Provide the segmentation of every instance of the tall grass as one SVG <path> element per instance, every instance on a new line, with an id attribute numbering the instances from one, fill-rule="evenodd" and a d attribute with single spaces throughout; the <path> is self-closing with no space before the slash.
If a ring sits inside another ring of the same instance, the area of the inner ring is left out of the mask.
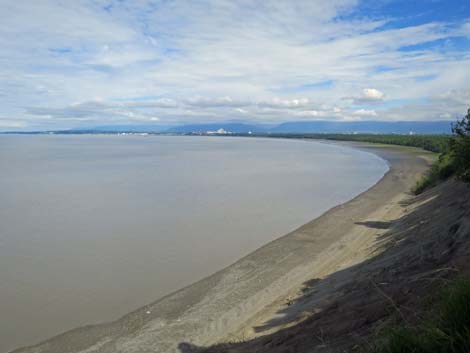
<path id="1" fill-rule="evenodd" d="M 377 342 L 373 351 L 375 353 L 470 353 L 470 281 L 466 280 L 457 280 L 454 284 L 446 289 L 441 296 L 440 300 L 426 320 L 414 327 L 399 327 L 391 328 L 386 336 Z"/>

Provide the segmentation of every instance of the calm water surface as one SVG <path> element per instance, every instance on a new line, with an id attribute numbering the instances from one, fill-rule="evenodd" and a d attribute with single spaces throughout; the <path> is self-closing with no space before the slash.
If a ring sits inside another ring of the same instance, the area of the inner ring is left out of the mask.
<path id="1" fill-rule="evenodd" d="M 220 269 L 260 246 L 288 232 L 336 205 L 352 198 L 378 181 L 387 170 L 385 162 L 374 155 L 342 147 L 314 142 L 272 139 L 200 137 L 128 136 L 0 136 L 0 353 L 21 345 L 31 344 L 80 325 L 111 320 Z"/>

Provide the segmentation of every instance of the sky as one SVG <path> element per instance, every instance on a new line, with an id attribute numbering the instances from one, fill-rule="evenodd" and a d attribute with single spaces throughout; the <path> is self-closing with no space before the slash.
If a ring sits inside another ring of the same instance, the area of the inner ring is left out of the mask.
<path id="1" fill-rule="evenodd" d="M 307 1 L 205 0 L 160 0 L 0 0 L 0 130 L 50 130 L 121 124 L 147 125 L 154 124 L 159 126 L 232 121 L 266 124 L 294 121 L 328 120 L 333 121 L 377 120 L 452 120 L 464 114 L 470 105 L 470 0 L 311 0 Z"/>

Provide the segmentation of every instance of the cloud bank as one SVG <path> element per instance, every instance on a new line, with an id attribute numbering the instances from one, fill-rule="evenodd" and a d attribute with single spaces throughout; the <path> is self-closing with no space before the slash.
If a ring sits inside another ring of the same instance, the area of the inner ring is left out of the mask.
<path id="1" fill-rule="evenodd" d="M 469 5 L 464 1 L 420 2 L 411 11 L 402 0 L 377 2 L 353 0 L 267 1 L 239 1 L 217 0 L 195 1 L 119 1 L 101 0 L 63 1 L 45 0 L 32 2 L 5 0 L 0 2 L 0 129 L 57 129 L 115 123 L 138 123 L 173 124 L 239 120 L 263 123 L 297 120 L 423 120 L 452 119 L 465 111 L 470 102 L 470 26 Z M 444 18 L 439 8 L 446 4 L 455 11 Z"/>

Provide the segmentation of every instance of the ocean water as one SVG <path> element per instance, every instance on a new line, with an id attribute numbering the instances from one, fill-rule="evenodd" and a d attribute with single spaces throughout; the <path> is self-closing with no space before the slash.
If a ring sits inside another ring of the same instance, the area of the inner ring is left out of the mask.
<path id="1" fill-rule="evenodd" d="M 339 146 L 310 141 L 248 138 L 158 136 L 52 135 L 4 136 L 0 138 L 0 352 L 40 341 L 77 326 L 111 320 L 227 266 L 262 245 L 298 227 L 336 205 L 351 199 L 377 182 L 388 169 L 385 162 L 372 154 Z"/>

